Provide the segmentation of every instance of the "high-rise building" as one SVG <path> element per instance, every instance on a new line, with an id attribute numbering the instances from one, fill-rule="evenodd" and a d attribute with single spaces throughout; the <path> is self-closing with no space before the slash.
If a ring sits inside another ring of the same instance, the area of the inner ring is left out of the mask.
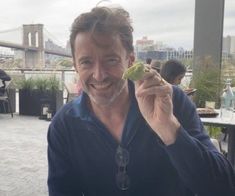
<path id="1" fill-rule="evenodd" d="M 144 36 L 142 39 L 138 40 L 136 40 L 136 51 L 145 51 L 154 46 L 154 40 L 150 40 L 146 37 L 148 36 Z"/>
<path id="2" fill-rule="evenodd" d="M 231 36 L 231 42 L 230 53 L 234 55 L 235 55 L 235 36 Z"/>
<path id="3" fill-rule="evenodd" d="M 223 52 L 230 54 L 235 54 L 235 36 L 231 36 L 229 35 L 223 38 Z"/>

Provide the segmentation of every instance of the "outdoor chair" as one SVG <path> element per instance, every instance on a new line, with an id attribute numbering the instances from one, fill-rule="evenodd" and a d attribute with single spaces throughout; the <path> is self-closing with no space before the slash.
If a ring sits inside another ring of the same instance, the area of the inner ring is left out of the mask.
<path id="1" fill-rule="evenodd" d="M 9 111 L 13 119 L 13 113 L 11 104 L 9 96 L 9 88 L 11 81 L 5 83 L 7 84 L 5 85 L 4 88 L 1 89 L 0 98 L 0 102 L 2 105 L 3 110 L 5 110 L 2 112 L 7 112 L 7 109 L 6 104 L 7 104 Z"/>

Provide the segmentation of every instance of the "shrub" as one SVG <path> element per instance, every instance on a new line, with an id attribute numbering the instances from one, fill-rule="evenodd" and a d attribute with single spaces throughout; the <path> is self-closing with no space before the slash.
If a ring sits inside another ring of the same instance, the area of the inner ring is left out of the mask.
<path id="1" fill-rule="evenodd" d="M 220 102 L 221 83 L 220 80 L 220 68 L 214 65 L 210 57 L 206 57 L 201 61 L 200 62 L 199 68 L 196 73 L 193 73 L 193 77 L 192 86 L 197 89 L 197 92 L 195 96 L 194 95 L 194 100 L 198 108 L 199 107 L 205 107 L 205 101 L 212 101 L 216 102 L 216 106 L 219 106 Z"/>
<path id="2" fill-rule="evenodd" d="M 31 77 L 27 79 L 24 79 L 26 78 L 20 80 L 16 82 L 16 87 L 20 89 L 26 89 L 31 90 L 35 88 L 35 80 Z"/>
<path id="3" fill-rule="evenodd" d="M 51 90 L 52 91 L 56 91 L 61 89 L 60 80 L 56 78 L 56 76 L 52 75 L 54 76 L 46 77 L 40 77 L 34 78 L 30 77 L 29 79 L 24 79 L 17 82 L 17 87 L 20 89 L 29 89 L 27 90 L 37 89 L 41 91 Z"/>

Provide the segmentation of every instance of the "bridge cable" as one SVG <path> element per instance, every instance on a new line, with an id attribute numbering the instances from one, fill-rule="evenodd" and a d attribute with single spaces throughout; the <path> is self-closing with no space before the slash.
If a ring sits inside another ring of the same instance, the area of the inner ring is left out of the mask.
<path id="1" fill-rule="evenodd" d="M 52 42 L 54 40 L 58 42 L 60 45 L 60 46 L 64 48 L 64 45 L 62 41 L 57 38 L 44 27 L 44 31 L 49 35 L 48 37 L 49 39 L 51 35 L 51 38 L 53 38 Z M 55 42 L 55 44 L 56 44 L 56 43 Z"/>
<path id="2" fill-rule="evenodd" d="M 14 28 L 0 31 L 0 33 L 6 33 L 16 31 L 21 29 L 23 27 L 16 27 L 18 28 Z"/>

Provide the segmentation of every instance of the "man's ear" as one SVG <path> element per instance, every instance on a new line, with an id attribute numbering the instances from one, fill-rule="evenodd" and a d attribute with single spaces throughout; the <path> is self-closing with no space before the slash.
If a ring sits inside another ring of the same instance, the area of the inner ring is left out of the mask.
<path id="1" fill-rule="evenodd" d="M 134 52 L 131 52 L 129 58 L 129 62 L 128 67 L 131 67 L 133 64 L 135 60 L 135 57 Z"/>

